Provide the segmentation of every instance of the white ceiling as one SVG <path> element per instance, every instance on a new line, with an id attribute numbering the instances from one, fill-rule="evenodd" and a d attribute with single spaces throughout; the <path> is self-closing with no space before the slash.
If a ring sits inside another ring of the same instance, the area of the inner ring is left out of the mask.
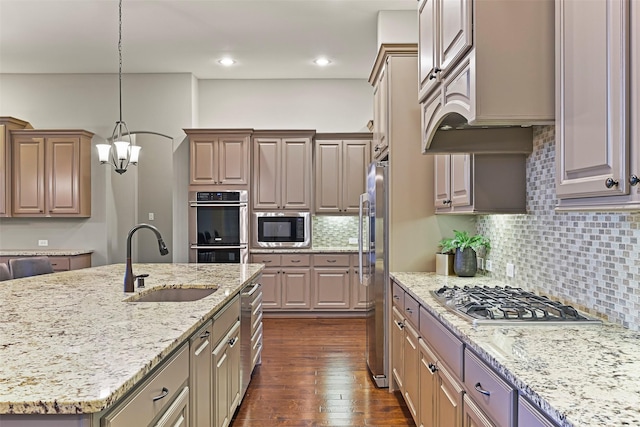
<path id="1" fill-rule="evenodd" d="M 123 73 L 192 73 L 200 79 L 327 78 L 368 78 L 377 50 L 377 16 L 379 10 L 415 10 L 418 4 L 413 0 L 123 0 Z M 118 73 L 118 0 L 0 0 L 0 73 Z M 325 55 L 334 62 L 322 69 L 311 62 L 319 55 Z M 227 54 L 239 61 L 234 66 L 225 68 L 216 62 Z"/>

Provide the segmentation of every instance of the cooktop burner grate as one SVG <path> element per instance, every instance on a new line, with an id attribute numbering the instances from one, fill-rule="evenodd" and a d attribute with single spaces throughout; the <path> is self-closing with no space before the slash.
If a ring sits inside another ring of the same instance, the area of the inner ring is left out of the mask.
<path id="1" fill-rule="evenodd" d="M 446 286 L 432 292 L 438 301 L 451 310 L 476 323 L 494 323 L 498 321 L 513 322 L 513 321 L 546 323 L 567 322 L 600 322 L 599 320 L 585 316 L 572 307 L 522 289 L 508 286 L 502 287 L 475 286 L 453 287 Z"/>

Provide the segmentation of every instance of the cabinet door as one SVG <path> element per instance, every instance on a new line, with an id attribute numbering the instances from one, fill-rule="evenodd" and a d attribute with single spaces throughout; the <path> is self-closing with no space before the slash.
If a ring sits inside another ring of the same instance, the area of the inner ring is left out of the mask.
<path id="1" fill-rule="evenodd" d="M 226 336 L 214 350 L 212 354 L 212 385 L 213 393 L 212 400 L 213 422 L 212 427 L 227 427 L 230 423 L 231 417 L 229 413 L 229 409 L 232 403 L 230 394 L 231 386 L 231 364 L 229 350 L 229 343 Z"/>
<path id="2" fill-rule="evenodd" d="M 436 36 L 437 25 L 436 18 L 436 0 L 422 0 L 418 6 L 419 16 L 419 53 L 418 57 L 419 65 L 419 86 L 420 94 L 419 98 L 422 99 L 433 89 L 439 80 L 435 72 L 437 55 Z"/>
<path id="3" fill-rule="evenodd" d="M 342 184 L 342 149 L 343 145 L 342 141 L 316 141 L 315 150 L 315 164 L 316 198 L 315 211 L 318 213 L 341 212 L 342 208 L 342 202 L 341 198 L 343 185 Z"/>
<path id="4" fill-rule="evenodd" d="M 45 154 L 48 183 L 48 199 L 46 208 L 51 215 L 61 215 L 76 214 L 80 213 L 80 190 L 79 186 L 80 144 L 80 139 L 77 137 L 52 137 L 46 139 L 46 154 Z"/>
<path id="5" fill-rule="evenodd" d="M 230 405 L 229 410 L 229 418 L 231 419 L 236 409 L 240 403 L 241 395 L 240 370 L 241 368 L 240 352 L 241 350 L 240 333 L 241 335 L 240 322 L 238 321 L 229 334 L 229 398 Z"/>
<path id="6" fill-rule="evenodd" d="M 262 273 L 261 281 L 263 297 L 262 306 L 264 310 L 274 309 L 282 307 L 281 290 L 281 275 L 278 269 L 264 269 Z"/>
<path id="7" fill-rule="evenodd" d="M 453 154 L 451 157 L 451 182 L 450 186 L 451 196 L 451 206 L 469 206 L 472 202 L 472 174 L 471 155 L 467 154 Z"/>
<path id="8" fill-rule="evenodd" d="M 353 268 L 351 271 L 351 282 L 352 294 L 351 298 L 352 302 L 352 308 L 358 310 L 365 309 L 369 306 L 368 302 L 367 287 L 360 282 L 359 276 L 359 272 L 358 268 Z"/>
<path id="9" fill-rule="evenodd" d="M 530 403 L 520 396 L 518 402 L 518 419 L 517 424 L 518 426 L 535 427 L 556 427 L 556 424 L 547 419 L 543 414 Z"/>
<path id="10" fill-rule="evenodd" d="M 189 413 L 190 409 L 189 399 L 190 393 L 189 387 L 184 387 L 176 399 L 166 411 L 156 424 L 153 427 L 189 427 L 191 426 Z"/>
<path id="11" fill-rule="evenodd" d="M 628 50 L 629 30 L 628 25 L 629 1 L 594 1 L 564 0 L 556 2 L 556 42 L 557 48 L 556 69 L 557 98 L 556 113 L 557 134 L 556 157 L 556 191 L 559 198 L 570 198 L 628 194 L 629 129 L 628 72 L 629 63 Z M 609 178 L 618 185 L 605 185 Z"/>
<path id="12" fill-rule="evenodd" d="M 415 329 L 411 326 L 409 322 L 405 322 L 404 335 L 404 347 L 403 351 L 404 355 L 404 391 L 403 396 L 409 410 L 415 422 L 419 423 L 419 393 L 420 389 L 419 372 L 419 352 L 418 343 L 419 337 Z"/>
<path id="13" fill-rule="evenodd" d="M 478 407 L 468 395 L 464 395 L 463 416 L 463 427 L 497 427 L 486 416 Z"/>
<path id="14" fill-rule="evenodd" d="M 466 0 L 440 0 L 439 4 L 438 17 L 439 25 L 435 25 L 440 35 L 436 39 L 438 44 L 437 53 L 438 57 L 437 62 L 441 70 L 442 75 L 446 75 L 449 68 L 455 65 L 458 60 L 465 54 L 472 44 L 472 1 Z"/>
<path id="15" fill-rule="evenodd" d="M 212 369 L 211 356 L 212 352 L 211 331 L 212 324 L 210 320 L 207 324 L 191 337 L 190 342 L 190 374 L 189 379 L 191 392 L 190 407 L 191 413 L 192 427 L 209 427 L 211 422 L 211 391 Z"/>
<path id="16" fill-rule="evenodd" d="M 280 209 L 280 189 L 281 175 L 280 146 L 280 139 L 274 138 L 254 138 L 254 158 L 253 205 L 254 209 Z"/>
<path id="17" fill-rule="evenodd" d="M 282 309 L 307 309 L 311 307 L 310 288 L 310 276 L 309 269 L 287 269 L 282 271 Z"/>
<path id="18" fill-rule="evenodd" d="M 11 169 L 10 142 L 8 138 L 9 133 L 6 125 L 0 123 L 0 217 L 10 216 L 10 211 L 11 200 L 10 198 L 11 192 L 10 181 L 11 183 L 10 171 Z"/>
<path id="19" fill-rule="evenodd" d="M 281 200 L 279 205 L 281 209 L 289 209 L 303 211 L 308 211 L 311 207 L 312 150 L 311 143 L 309 138 L 287 138 L 282 140 L 282 155 Z"/>
<path id="20" fill-rule="evenodd" d="M 450 175 L 451 177 L 451 155 L 445 154 L 435 155 L 434 177 L 435 187 L 435 207 L 438 209 L 446 208 L 448 210 L 451 204 L 451 190 L 450 186 L 451 182 Z"/>
<path id="21" fill-rule="evenodd" d="M 45 142 L 44 138 L 17 137 L 13 141 L 13 204 L 13 215 L 19 215 L 23 214 L 31 216 L 45 215 Z"/>
<path id="22" fill-rule="evenodd" d="M 370 141 L 347 141 L 343 141 L 342 156 L 342 212 L 358 213 L 359 209 L 359 196 L 366 191 L 366 183 L 368 167 L 370 160 Z"/>
<path id="23" fill-rule="evenodd" d="M 213 136 L 208 136 L 192 135 L 190 139 L 190 184 L 207 184 L 212 185 L 218 183 L 218 167 L 217 163 L 218 151 L 218 138 Z"/>
<path id="24" fill-rule="evenodd" d="M 249 168 L 249 137 L 240 136 L 236 137 L 220 137 L 218 144 L 219 161 L 218 164 L 218 183 L 228 185 L 244 185 L 248 184 Z"/>
<path id="25" fill-rule="evenodd" d="M 393 379 L 395 379 L 397 386 L 402 392 L 404 395 L 404 356 L 403 358 L 404 350 L 404 320 L 401 312 L 394 306 L 393 309 L 393 315 L 391 331 L 392 359 L 392 369 Z"/>
<path id="26" fill-rule="evenodd" d="M 420 420 L 417 424 L 421 427 L 438 427 L 435 416 L 435 390 L 439 383 L 438 381 L 436 363 L 436 357 L 426 344 L 424 340 L 420 339 L 419 342 L 419 385 L 420 389 L 419 396 L 419 416 Z"/>
<path id="27" fill-rule="evenodd" d="M 314 308 L 319 309 L 337 309 L 344 310 L 350 308 L 350 285 L 349 268 L 345 267 L 342 269 L 336 269 L 318 268 L 314 269 L 314 287 L 315 291 Z"/>
<path id="28" fill-rule="evenodd" d="M 378 138 L 377 143 L 380 151 L 376 152 L 375 159 L 381 158 L 388 147 L 389 141 L 388 134 L 389 98 L 388 89 L 389 91 L 388 71 L 385 64 L 385 68 L 381 71 L 378 82 L 378 99 L 377 97 L 379 114 L 378 119 L 379 124 L 378 133 Z"/>
<path id="29" fill-rule="evenodd" d="M 436 407 L 437 421 L 436 425 L 443 426 L 459 427 L 462 425 L 463 415 L 462 411 L 464 391 L 462 387 L 448 370 L 442 364 L 438 364 L 438 383 L 436 391 Z"/>

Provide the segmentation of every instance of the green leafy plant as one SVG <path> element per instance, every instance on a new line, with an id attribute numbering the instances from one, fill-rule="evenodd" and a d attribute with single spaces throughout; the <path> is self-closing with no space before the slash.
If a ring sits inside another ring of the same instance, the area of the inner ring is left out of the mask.
<path id="1" fill-rule="evenodd" d="M 441 253 L 454 253 L 457 248 L 463 250 L 469 247 L 476 251 L 483 246 L 487 251 L 491 248 L 489 239 L 481 235 L 470 236 L 467 231 L 462 231 L 454 230 L 454 238 L 444 238 L 438 243 L 441 247 Z"/>

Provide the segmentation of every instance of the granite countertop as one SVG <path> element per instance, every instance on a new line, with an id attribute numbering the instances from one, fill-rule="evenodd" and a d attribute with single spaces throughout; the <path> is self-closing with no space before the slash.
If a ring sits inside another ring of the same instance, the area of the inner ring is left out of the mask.
<path id="1" fill-rule="evenodd" d="M 319 253 L 317 254 L 328 253 L 358 253 L 358 246 L 341 246 L 339 247 L 322 247 L 300 248 L 251 248 L 249 253 L 256 254 L 269 254 L 273 253 L 296 254 L 306 254 L 304 253 L 312 254 Z"/>
<path id="2" fill-rule="evenodd" d="M 477 327 L 443 307 L 429 292 L 444 286 L 485 285 L 492 286 L 505 284 L 486 277 L 463 278 L 437 275 L 433 273 L 392 273 L 391 277 L 400 283 L 432 313 L 453 330 L 463 341 L 509 381 L 519 389 L 519 393 L 527 397 L 543 411 L 562 426 L 574 427 L 640 425 L 640 334 L 610 323 L 590 325 L 513 325 L 501 326 L 481 325 Z"/>
<path id="3" fill-rule="evenodd" d="M 0 256 L 74 256 L 93 253 L 93 250 L 85 250 L 63 249 L 4 249 L 0 251 Z"/>
<path id="4" fill-rule="evenodd" d="M 189 338 L 199 327 L 248 283 L 257 277 L 264 267 L 259 264 L 133 264 L 134 274 L 148 274 L 143 292 L 158 286 L 178 287 L 219 286 L 218 290 L 210 296 L 193 302 L 145 303 L 125 302 L 132 294 L 123 293 L 124 263 L 5 281 L 0 288 L 0 414 L 74 414 L 99 412 L 118 400 L 170 353 Z"/>

